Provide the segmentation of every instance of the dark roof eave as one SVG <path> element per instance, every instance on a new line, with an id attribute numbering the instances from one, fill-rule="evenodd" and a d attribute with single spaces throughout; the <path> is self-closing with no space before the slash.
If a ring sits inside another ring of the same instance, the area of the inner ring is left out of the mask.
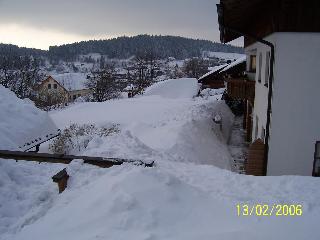
<path id="1" fill-rule="evenodd" d="M 219 25 L 220 37 L 220 41 L 223 43 L 227 43 L 238 38 L 242 36 L 238 33 L 233 32 L 230 28 L 230 26 L 226 26 L 225 23 L 224 18 L 225 18 L 224 14 L 224 10 L 223 3 L 219 3 L 221 4 L 217 4 L 218 21 Z"/>

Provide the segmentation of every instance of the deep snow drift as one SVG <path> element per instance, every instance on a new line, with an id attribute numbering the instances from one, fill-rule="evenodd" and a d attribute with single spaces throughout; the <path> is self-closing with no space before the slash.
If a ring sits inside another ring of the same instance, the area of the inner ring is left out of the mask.
<path id="1" fill-rule="evenodd" d="M 148 96 L 153 95 L 157 95 L 161 96 L 165 98 L 172 98 L 176 99 L 181 98 L 191 98 L 197 95 L 199 88 L 198 82 L 197 79 L 193 78 L 182 78 L 180 79 L 173 79 L 164 81 L 157 83 L 146 89 L 145 94 L 143 95 Z"/>
<path id="2" fill-rule="evenodd" d="M 0 149 L 5 150 L 17 150 L 19 146 L 23 145 L 27 142 L 36 138 L 40 137 L 45 138 L 45 135 L 57 132 L 57 128 L 49 117 L 47 113 L 40 110 L 36 108 L 30 100 L 22 100 L 16 97 L 16 95 L 8 89 L 0 85 L 0 107 L 1 111 L 0 132 Z"/>
<path id="3" fill-rule="evenodd" d="M 318 179 L 307 177 L 256 177 L 239 175 L 228 171 L 230 158 L 226 143 L 226 137 L 212 121 L 214 114 L 221 114 L 223 123 L 233 116 L 226 111 L 224 103 L 218 100 L 222 95 L 194 98 L 189 93 L 198 91 L 196 85 L 178 80 L 166 82 L 170 84 L 174 83 L 169 89 L 165 82 L 153 88 L 154 93 L 132 99 L 115 100 L 102 103 L 80 103 L 61 111 L 55 111 L 50 114 L 59 128 L 63 128 L 73 123 L 93 123 L 100 127 L 112 123 L 120 124 L 121 131 L 117 134 L 103 138 L 97 137 L 91 140 L 83 154 L 111 157 L 121 157 L 156 161 L 156 168 L 145 168 L 127 164 L 107 169 L 101 169 L 83 164 L 81 160 L 74 161 L 66 168 L 70 176 L 67 190 L 58 196 L 56 187 L 50 179 L 53 174 L 65 167 L 61 165 L 47 165 L 31 163 L 0 161 L 0 174 L 5 177 L 0 179 L 0 239 L 13 240 L 46 239 L 50 240 L 63 239 L 85 240 L 96 239 L 142 239 L 146 240 L 169 239 L 225 239 L 318 239 L 317 222 L 320 216 L 320 193 Z M 237 217 L 236 207 L 238 203 L 259 204 L 303 204 L 303 217 Z M 186 83 L 189 87 L 186 94 L 170 98 L 164 97 L 163 87 L 170 91 L 169 95 L 174 96 L 174 91 Z"/>

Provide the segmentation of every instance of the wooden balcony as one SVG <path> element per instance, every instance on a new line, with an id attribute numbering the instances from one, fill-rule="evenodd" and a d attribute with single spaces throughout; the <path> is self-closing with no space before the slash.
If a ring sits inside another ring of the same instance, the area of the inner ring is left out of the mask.
<path id="1" fill-rule="evenodd" d="M 255 95 L 255 81 L 253 81 L 241 78 L 237 78 L 239 79 L 228 79 L 227 82 L 227 92 L 230 97 L 234 99 L 243 100 L 248 100 L 253 106 Z"/>

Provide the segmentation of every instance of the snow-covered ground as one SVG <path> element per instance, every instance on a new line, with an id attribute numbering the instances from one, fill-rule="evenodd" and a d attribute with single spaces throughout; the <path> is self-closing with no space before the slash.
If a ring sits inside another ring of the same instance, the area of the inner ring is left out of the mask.
<path id="1" fill-rule="evenodd" d="M 145 96 L 99 103 L 79 103 L 61 111 L 52 111 L 51 116 L 58 128 L 64 128 L 73 123 L 92 123 L 102 127 L 114 123 L 119 124 L 121 131 L 117 134 L 103 138 L 99 137 L 93 139 L 81 154 L 147 160 L 154 160 L 157 165 L 153 168 L 145 168 L 127 164 L 107 169 L 102 169 L 82 164 L 81 160 L 72 162 L 67 168 L 70 178 L 67 190 L 58 196 L 56 187 L 51 181 L 51 176 L 66 166 L 6 161 L 0 161 L 0 240 L 11 240 L 46 239 L 50 240 L 63 239 L 87 240 L 94 239 L 142 239 L 146 240 L 169 239 L 318 239 L 317 222 L 320 216 L 320 193 L 318 179 L 307 177 L 286 176 L 280 177 L 258 177 L 239 175 L 229 171 L 231 158 L 223 135 L 212 120 L 213 115 L 217 112 L 223 116 L 224 103 L 218 100 L 222 95 L 208 96 L 204 98 L 193 97 L 198 91 L 196 80 L 188 79 L 163 82 L 151 87 Z M 236 206 L 241 203 L 254 204 L 303 204 L 303 217 L 237 217 Z"/>
<path id="2" fill-rule="evenodd" d="M 203 53 L 204 56 L 209 57 L 214 57 L 227 60 L 234 60 L 242 57 L 246 55 L 243 54 L 235 53 L 216 52 L 212 52 L 206 51 Z"/>

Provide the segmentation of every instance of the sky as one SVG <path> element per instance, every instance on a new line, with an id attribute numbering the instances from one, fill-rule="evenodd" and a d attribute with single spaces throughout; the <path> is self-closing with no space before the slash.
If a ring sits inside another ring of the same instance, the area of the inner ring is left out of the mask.
<path id="1" fill-rule="evenodd" d="M 0 0 L 0 42 L 14 44 L 20 46 L 47 49 L 51 46 L 93 39 L 107 39 L 120 36 L 132 36 L 140 34 L 154 34 L 182 36 L 199 39 L 205 39 L 219 42 L 219 33 L 217 20 L 216 5 L 220 0 L 89 0 Z M 238 45 L 242 43 L 236 40 L 233 44 Z"/>

